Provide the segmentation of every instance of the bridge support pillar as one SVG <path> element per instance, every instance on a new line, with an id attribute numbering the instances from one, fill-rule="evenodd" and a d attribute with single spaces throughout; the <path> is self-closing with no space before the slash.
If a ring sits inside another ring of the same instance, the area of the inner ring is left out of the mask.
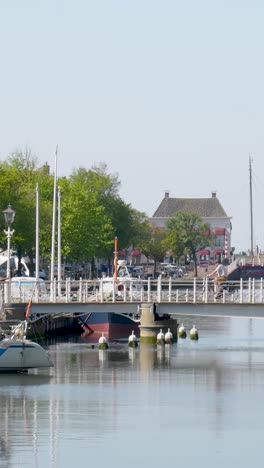
<path id="1" fill-rule="evenodd" d="M 140 342 L 156 343 L 157 339 L 157 335 L 161 328 L 165 334 L 169 328 L 173 336 L 173 341 L 177 341 L 177 329 L 178 325 L 177 320 L 173 318 L 168 314 L 158 314 L 158 306 L 154 303 L 141 303 L 140 326 Z"/>

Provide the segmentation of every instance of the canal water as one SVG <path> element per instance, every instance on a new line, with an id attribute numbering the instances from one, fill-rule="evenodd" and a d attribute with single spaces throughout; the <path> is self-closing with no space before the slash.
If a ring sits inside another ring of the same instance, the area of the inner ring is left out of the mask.
<path id="1" fill-rule="evenodd" d="M 142 344 L 136 349 L 128 349 L 127 340 L 111 343 L 108 350 L 100 351 L 81 339 L 52 343 L 47 346 L 55 368 L 23 375 L 0 375 L 0 467 L 66 468 L 91 466 L 121 468 L 175 466 L 207 468 L 263 467 L 264 415 L 264 320 L 200 318 L 195 324 L 199 332 L 199 342 L 194 342 L 187 338 L 164 348 Z M 188 331 L 193 326 L 193 318 L 182 320 Z"/>

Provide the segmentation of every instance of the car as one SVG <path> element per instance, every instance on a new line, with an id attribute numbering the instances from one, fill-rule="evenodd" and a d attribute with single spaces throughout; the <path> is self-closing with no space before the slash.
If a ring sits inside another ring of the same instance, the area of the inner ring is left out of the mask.
<path id="1" fill-rule="evenodd" d="M 46 284 L 43 279 L 39 279 L 37 284 L 35 277 L 12 277 L 10 283 L 10 294 L 12 299 L 16 302 L 19 300 L 24 302 L 30 300 L 36 292 L 37 287 L 38 289 L 38 293 L 43 297 L 48 298 L 48 292 L 46 286 Z"/>
<path id="2" fill-rule="evenodd" d="M 47 280 L 48 278 L 48 277 L 47 273 L 43 270 L 39 270 L 39 278 L 44 279 L 42 280 Z M 34 277 L 36 277 L 36 272 L 34 272 Z"/>

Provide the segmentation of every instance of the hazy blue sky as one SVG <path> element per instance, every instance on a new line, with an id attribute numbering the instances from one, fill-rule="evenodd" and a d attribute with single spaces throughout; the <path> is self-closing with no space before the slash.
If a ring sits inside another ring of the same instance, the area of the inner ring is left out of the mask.
<path id="1" fill-rule="evenodd" d="M 255 0 L 224 0 L 217 2 L 210 0 L 150 0 L 115 0 L 10 0 L 0 3 L 0 41 L 1 75 L 0 103 L 1 131 L 0 158 L 4 159 L 14 149 L 29 147 L 39 160 L 53 165 L 55 148 L 59 145 L 58 175 L 68 175 L 74 168 L 82 166 L 87 168 L 104 161 L 111 173 L 118 173 L 122 183 L 121 196 L 135 208 L 152 216 L 163 197 L 166 189 L 172 197 L 209 197 L 214 189 L 228 215 L 233 217 L 233 243 L 237 250 L 250 248 L 249 169 L 249 152 L 253 157 L 253 190 L 255 242 L 264 249 L 263 183 L 264 165 L 264 63 L 263 59 L 264 19 L 264 2 Z"/>

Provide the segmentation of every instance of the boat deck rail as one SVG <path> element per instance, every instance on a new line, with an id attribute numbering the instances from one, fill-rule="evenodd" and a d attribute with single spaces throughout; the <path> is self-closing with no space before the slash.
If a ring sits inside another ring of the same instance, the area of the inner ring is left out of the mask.
<path id="1" fill-rule="evenodd" d="M 226 281 L 223 288 L 218 289 L 208 278 L 188 280 L 175 279 L 171 278 L 166 279 L 161 278 L 155 279 L 124 278 L 115 281 L 114 278 L 103 278 L 96 280 L 77 280 L 67 279 L 59 282 L 55 279 L 53 282 L 45 281 L 46 288 L 43 293 L 43 283 L 39 289 L 37 282 L 33 290 L 22 290 L 12 296 L 7 280 L 2 286 L 2 301 L 5 303 L 25 303 L 31 300 L 36 303 L 71 303 L 75 302 L 84 303 L 96 302 L 103 303 L 125 302 L 142 303 L 144 302 L 155 303 L 167 302 L 172 303 L 213 303 L 217 302 L 226 303 L 234 302 L 239 303 L 264 303 L 264 286 L 263 279 L 258 280 L 253 279 L 234 281 Z"/>

